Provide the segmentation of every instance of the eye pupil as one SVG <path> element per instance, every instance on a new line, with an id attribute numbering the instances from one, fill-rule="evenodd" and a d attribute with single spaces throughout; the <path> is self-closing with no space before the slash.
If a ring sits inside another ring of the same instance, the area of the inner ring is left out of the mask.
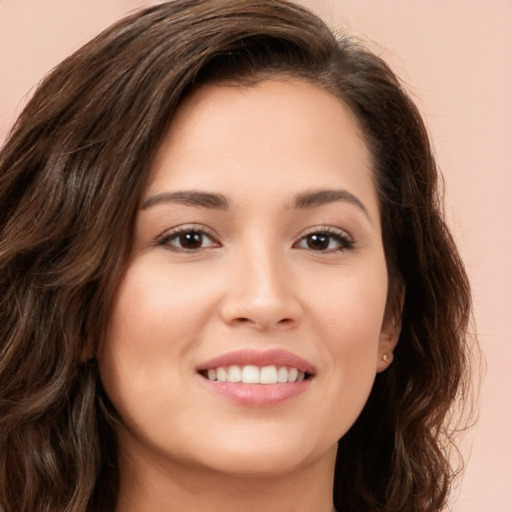
<path id="1" fill-rule="evenodd" d="M 308 248 L 315 250 L 324 250 L 328 248 L 330 239 L 329 235 L 321 234 L 312 234 L 307 237 L 307 242 Z"/>
<path id="2" fill-rule="evenodd" d="M 179 237 L 179 242 L 181 247 L 188 249 L 196 249 L 202 247 L 203 237 L 202 233 L 194 231 L 190 231 L 182 234 Z"/>

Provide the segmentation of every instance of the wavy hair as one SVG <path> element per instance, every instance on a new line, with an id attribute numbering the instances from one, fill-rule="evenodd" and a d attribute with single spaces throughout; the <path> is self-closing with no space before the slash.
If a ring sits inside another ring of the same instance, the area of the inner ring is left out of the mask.
<path id="1" fill-rule="evenodd" d="M 0 156 L 0 512 L 76 512 L 113 510 L 119 485 L 111 407 L 101 385 L 93 355 L 104 337 L 113 295 L 125 267 L 141 195 L 151 163 L 178 106 L 191 91 L 206 83 L 250 84 L 266 78 L 292 76 L 308 81 L 333 93 L 350 107 L 360 123 L 373 159 L 374 182 L 379 196 L 383 237 L 390 278 L 389 308 L 399 308 L 399 291 L 404 289 L 402 329 L 393 365 L 377 377 L 367 405 L 350 431 L 339 441 L 334 490 L 335 507 L 346 512 L 435 512 L 445 504 L 454 473 L 448 461 L 450 411 L 468 385 L 470 290 L 464 268 L 443 217 L 436 166 L 424 124 L 418 112 L 389 66 L 350 37 L 336 36 L 312 12 L 283 0 L 176 0 L 142 10 L 113 25 L 60 64 L 42 81 L 12 130 Z"/>

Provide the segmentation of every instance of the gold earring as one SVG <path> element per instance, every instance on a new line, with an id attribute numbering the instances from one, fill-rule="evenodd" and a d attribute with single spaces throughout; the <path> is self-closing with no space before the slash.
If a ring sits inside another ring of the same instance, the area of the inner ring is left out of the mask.
<path id="1" fill-rule="evenodd" d="M 393 353 L 383 354 L 382 359 L 383 359 L 385 363 L 390 363 L 392 361 L 393 357 Z"/>

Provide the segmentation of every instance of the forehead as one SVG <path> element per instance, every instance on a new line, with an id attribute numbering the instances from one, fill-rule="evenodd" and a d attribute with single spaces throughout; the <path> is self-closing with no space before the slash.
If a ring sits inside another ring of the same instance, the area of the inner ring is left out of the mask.
<path id="1" fill-rule="evenodd" d="M 164 139 L 153 164 L 148 183 L 148 194 L 160 192 L 164 189 L 221 189 L 227 194 L 244 192 L 256 194 L 263 182 L 268 197 L 280 193 L 298 193 L 301 189 L 344 188 L 376 206 L 376 201 L 370 155 L 359 125 L 350 109 L 338 98 L 326 90 L 301 80 L 287 79 L 283 80 L 267 80 L 251 86 L 205 85 L 185 100 L 178 110 Z"/>

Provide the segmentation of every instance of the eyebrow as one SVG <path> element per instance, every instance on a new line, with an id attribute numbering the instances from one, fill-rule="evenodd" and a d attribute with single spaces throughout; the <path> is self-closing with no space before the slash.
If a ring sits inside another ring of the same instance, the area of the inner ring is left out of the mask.
<path id="1" fill-rule="evenodd" d="M 348 191 L 343 189 L 336 190 L 332 190 L 322 190 L 306 191 L 295 196 L 293 207 L 300 209 L 307 209 L 338 201 L 347 202 L 356 206 L 371 220 L 368 211 L 362 202 L 354 195 Z"/>
<path id="2" fill-rule="evenodd" d="M 162 203 L 175 203 L 225 211 L 230 209 L 230 203 L 226 196 L 217 193 L 194 191 L 185 191 L 165 192 L 152 196 L 145 201 L 142 206 L 143 210 Z M 334 190 L 329 189 L 325 190 L 316 190 L 303 192 L 295 196 L 293 202 L 293 208 L 302 209 L 307 209 L 338 201 L 347 202 L 356 206 L 371 220 L 368 212 L 363 203 L 354 195 L 348 191 L 343 189 Z"/>
<path id="3" fill-rule="evenodd" d="M 210 209 L 225 210 L 229 210 L 229 201 L 224 195 L 215 193 L 192 191 L 186 191 L 166 192 L 155 195 L 149 198 L 143 203 L 142 208 L 143 210 L 162 203 L 175 203 L 193 206 L 197 206 Z"/>

